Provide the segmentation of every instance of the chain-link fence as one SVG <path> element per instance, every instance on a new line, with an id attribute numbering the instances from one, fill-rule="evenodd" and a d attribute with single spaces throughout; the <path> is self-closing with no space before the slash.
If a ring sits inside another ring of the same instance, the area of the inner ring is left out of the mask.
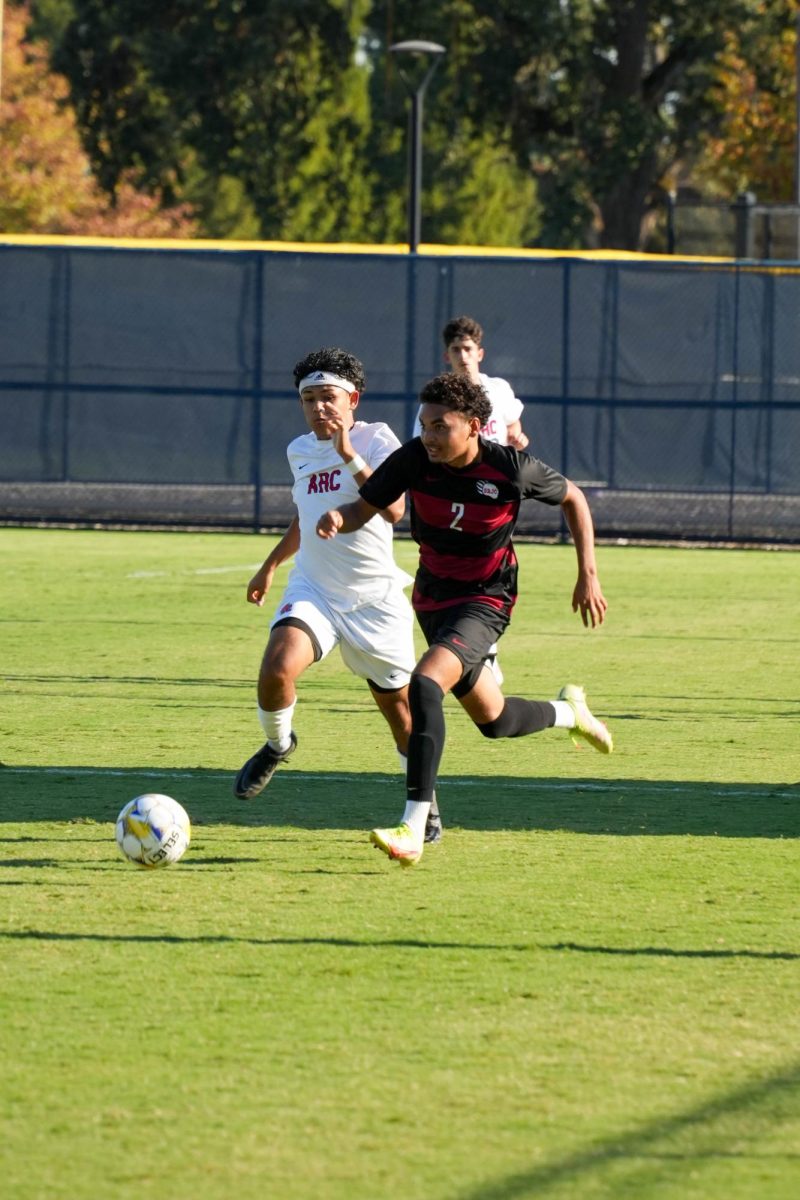
<path id="1" fill-rule="evenodd" d="M 654 213 L 655 220 L 651 235 L 652 248 L 669 254 L 730 257 L 740 260 L 795 263 L 800 259 L 800 204 L 760 203 L 754 193 L 744 192 L 731 202 L 706 200 L 679 194 L 666 194 L 662 208 Z"/>
<path id="2" fill-rule="evenodd" d="M 10 238 L 0 246 L 0 521 L 184 526 L 241 529 L 283 525 L 292 513 L 286 443 L 305 429 L 291 379 L 293 362 L 320 345 L 342 345 L 364 359 L 369 380 L 359 415 L 388 422 L 402 439 L 410 434 L 420 385 L 444 368 L 440 329 L 451 316 L 468 312 L 484 324 L 487 373 L 507 377 L 526 406 L 523 421 L 536 454 L 582 484 L 590 494 L 599 537 L 800 542 L 800 268 L 661 259 L 534 255 L 401 254 L 191 247 L 170 248 L 17 244 Z M 526 502 L 520 528 L 533 535 L 560 535 L 560 513 Z"/>

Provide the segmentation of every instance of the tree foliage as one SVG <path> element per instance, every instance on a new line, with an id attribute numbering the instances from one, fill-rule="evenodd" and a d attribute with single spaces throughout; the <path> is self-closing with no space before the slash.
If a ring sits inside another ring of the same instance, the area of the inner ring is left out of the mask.
<path id="1" fill-rule="evenodd" d="M 648 216 L 679 168 L 706 146 L 705 161 L 739 187 L 746 159 L 770 177 L 767 130 L 780 107 L 767 99 L 781 78 L 784 92 L 792 39 L 781 22 L 796 0 L 464 0 L 292 0 L 161 0 L 38 0 L 38 8 L 58 30 L 55 63 L 69 78 L 73 102 L 92 166 L 103 186 L 113 195 L 130 169 L 168 198 L 190 199 L 199 207 L 204 230 L 298 240 L 402 241 L 406 231 L 406 131 L 408 98 L 388 49 L 393 42 L 414 38 L 432 39 L 448 48 L 426 99 L 423 240 L 466 243 L 639 248 Z M 747 89 L 761 97 L 756 105 L 744 103 Z"/>
<path id="2" fill-rule="evenodd" d="M 0 145 L 0 227 L 5 232 L 130 236 L 190 236 L 195 227 L 187 208 L 162 209 L 158 200 L 135 189 L 127 173 L 121 180 L 114 205 L 94 180 L 76 128 L 74 116 L 65 102 L 68 90 L 65 80 L 50 73 L 46 52 L 41 46 L 23 41 L 29 17 L 25 4 L 5 5 L 3 60 L 3 87 L 0 111 L 3 135 Z"/>
<path id="3" fill-rule="evenodd" d="M 509 137 L 519 166 L 536 176 L 545 214 L 540 242 L 555 246 L 586 245 L 593 237 L 602 246 L 638 248 L 645 218 L 671 169 L 721 117 L 713 91 L 715 61 L 725 46 L 726 30 L 758 19 L 759 0 L 594 0 L 447 0 L 424 9 L 412 0 L 384 0 L 372 8 L 381 10 L 395 36 L 409 36 L 408 31 L 449 44 L 446 87 L 462 120 L 469 119 L 499 137 Z"/>
<path id="4" fill-rule="evenodd" d="M 355 41 L 367 0 L 340 0 L 322 4 L 314 0 L 217 0 L 203 5 L 185 0 L 165 0 L 157 6 L 145 0 L 74 0 L 74 15 L 58 46 L 54 61 L 70 78 L 73 101 L 95 172 L 105 188 L 114 193 L 125 170 L 133 168 L 168 195 L 184 195 L 192 167 L 207 177 L 238 179 L 256 214 L 261 235 L 277 239 L 359 237 L 369 209 L 369 173 L 364 170 L 364 147 L 368 122 L 366 74 L 354 64 Z"/>
<path id="5" fill-rule="evenodd" d="M 157 8 L 143 0 L 72 0 L 74 18 L 61 30 L 54 62 L 70 79 L 72 97 L 92 165 L 103 186 L 113 195 L 124 172 L 133 169 L 167 196 L 188 198 L 198 205 L 206 233 L 212 217 L 208 198 L 220 178 L 252 214 L 249 235 L 288 240 L 402 241 L 405 237 L 406 95 L 398 86 L 387 99 L 384 68 L 363 52 L 371 0 L 218 0 L 202 5 L 181 0 L 166 0 Z M 509 146 L 451 111 L 450 122 L 434 121 L 428 148 L 439 166 L 425 205 L 427 239 L 519 242 L 536 231 L 535 184 L 529 172 L 519 167 Z"/>
<path id="6" fill-rule="evenodd" d="M 748 23 L 732 27 L 725 31 L 724 47 L 715 64 L 711 96 L 718 118 L 715 129 L 703 140 L 692 175 L 711 194 L 728 196 L 753 189 L 762 201 L 786 203 L 795 198 L 795 149 L 797 110 L 796 81 L 799 22 L 797 0 L 762 0 Z"/>

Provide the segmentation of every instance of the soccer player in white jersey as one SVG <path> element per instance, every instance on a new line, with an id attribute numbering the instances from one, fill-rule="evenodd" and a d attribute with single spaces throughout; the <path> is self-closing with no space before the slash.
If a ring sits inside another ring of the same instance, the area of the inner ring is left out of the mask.
<path id="1" fill-rule="evenodd" d="M 366 381 L 363 365 L 354 355 L 335 347 L 312 352 L 294 366 L 294 379 L 309 432 L 292 440 L 286 451 L 293 478 L 292 497 L 298 512 L 286 532 L 247 586 L 247 601 L 263 606 L 278 565 L 294 554 L 295 561 L 271 626 L 258 677 L 258 716 L 267 741 L 242 767 L 233 786 L 236 797 L 251 800 L 267 786 L 277 766 L 292 754 L 298 742 L 291 726 L 297 698 L 296 681 L 309 666 L 325 657 L 337 644 L 347 667 L 366 680 L 376 704 L 389 725 L 403 763 L 411 727 L 408 703 L 408 681 L 415 662 L 412 609 L 402 589 L 412 580 L 394 564 L 391 526 L 403 517 L 404 498 L 384 509 L 355 534 L 326 544 L 314 534 L 318 520 L 331 506 L 358 499 L 358 488 L 401 443 L 385 423 L 356 421 L 355 413 Z M 436 810 L 426 840 L 438 841 L 442 829 Z"/>
<path id="2" fill-rule="evenodd" d="M 522 429 L 521 422 L 523 404 L 516 396 L 512 387 L 504 378 L 486 375 L 479 370 L 484 357 L 483 330 L 477 321 L 467 315 L 451 319 L 444 327 L 442 333 L 445 350 L 445 359 L 453 373 L 464 376 L 481 385 L 489 399 L 492 407 L 490 417 L 480 432 L 484 439 L 523 450 L 529 446 L 529 439 Z M 414 428 L 414 436 L 420 436 L 421 430 L 419 411 Z"/>
<path id="3" fill-rule="evenodd" d="M 491 404 L 491 414 L 479 433 L 486 440 L 524 450 L 529 446 L 529 439 L 522 429 L 521 420 L 524 405 L 516 396 L 512 387 L 505 378 L 489 376 L 479 370 L 484 357 L 483 329 L 474 318 L 465 315 L 449 320 L 442 330 L 446 361 L 454 374 L 465 377 L 481 385 Z M 487 664 L 494 674 L 498 684 L 502 686 L 504 679 L 497 657 L 497 647 L 493 644 L 487 655 Z M 420 408 L 414 425 L 414 436 L 421 436 Z"/>

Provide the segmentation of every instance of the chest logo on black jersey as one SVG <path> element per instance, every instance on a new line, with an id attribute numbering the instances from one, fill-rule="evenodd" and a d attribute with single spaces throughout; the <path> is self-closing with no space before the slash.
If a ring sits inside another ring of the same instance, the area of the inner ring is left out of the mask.
<path id="1" fill-rule="evenodd" d="M 477 480 L 476 485 L 477 491 L 482 495 L 496 500 L 499 496 L 499 490 L 496 484 L 485 480 Z"/>

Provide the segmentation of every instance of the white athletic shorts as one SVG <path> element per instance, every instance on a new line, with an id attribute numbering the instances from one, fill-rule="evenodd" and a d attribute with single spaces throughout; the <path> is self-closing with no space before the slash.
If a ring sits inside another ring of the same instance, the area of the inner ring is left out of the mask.
<path id="1" fill-rule="evenodd" d="M 407 685 L 416 661 L 413 636 L 413 613 L 410 603 L 399 587 L 390 591 L 386 598 L 376 605 L 369 605 L 343 613 L 334 610 L 323 597 L 304 581 L 297 581 L 290 584 L 284 593 L 270 626 L 291 617 L 303 622 L 313 633 L 321 649 L 321 658 L 325 658 L 338 643 L 344 664 L 356 675 L 371 681 L 382 689 L 395 690 Z"/>

